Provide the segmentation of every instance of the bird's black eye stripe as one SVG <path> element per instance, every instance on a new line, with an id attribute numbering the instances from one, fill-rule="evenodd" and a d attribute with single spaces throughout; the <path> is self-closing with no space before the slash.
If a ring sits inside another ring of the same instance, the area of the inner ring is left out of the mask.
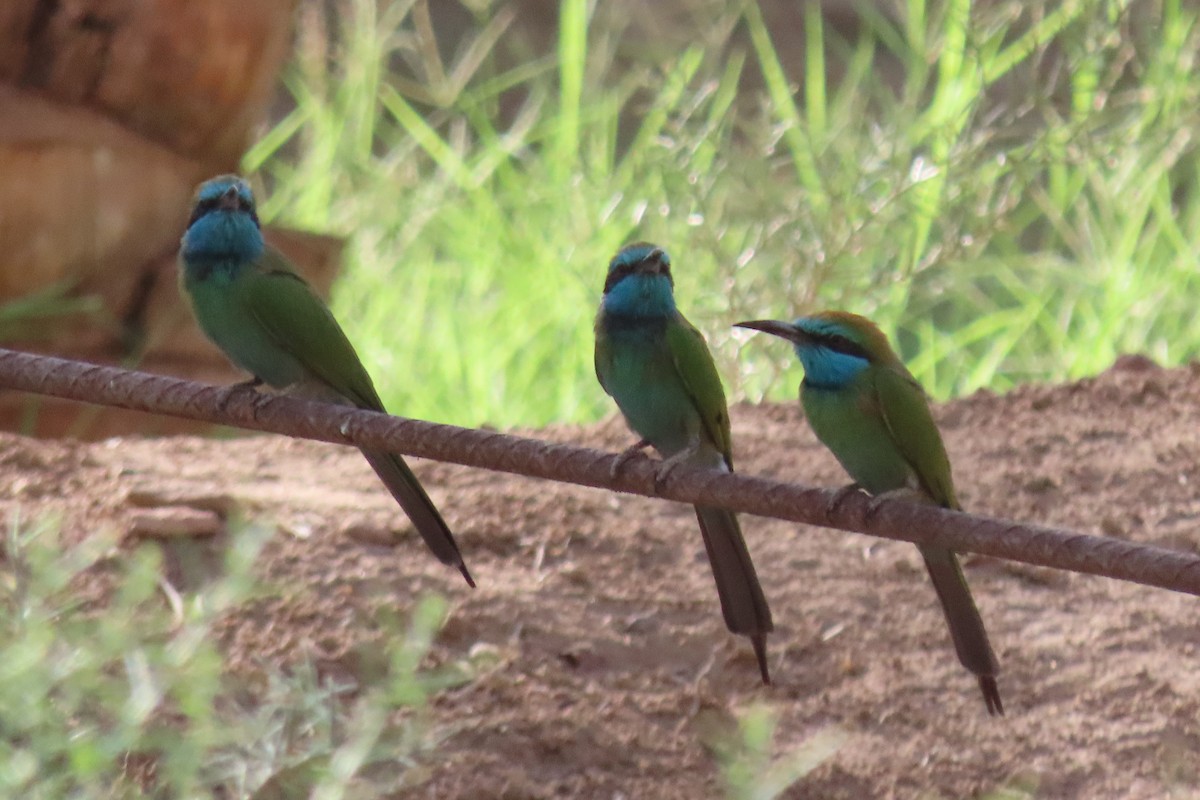
<path id="1" fill-rule="evenodd" d="M 624 262 L 609 270 L 604 287 L 604 293 L 610 291 L 616 284 L 629 275 L 638 271 L 638 267 L 646 263 L 646 259 L 636 262 Z M 673 288 L 673 278 L 671 274 L 669 263 L 665 262 L 661 255 L 654 255 L 655 262 L 661 265 L 662 270 L 661 274 L 665 275 Z"/>
<path id="2" fill-rule="evenodd" d="M 198 202 L 194 208 L 188 223 L 188 228 L 199 219 L 214 210 L 218 207 L 218 199 L 208 199 Z"/>
<path id="3" fill-rule="evenodd" d="M 603 292 L 607 293 L 618 283 L 623 279 L 634 272 L 636 264 L 624 263 L 614 269 L 610 270 L 607 276 Z"/>
<path id="4" fill-rule="evenodd" d="M 837 334 L 821 334 L 813 337 L 824 347 L 835 352 L 856 357 L 865 360 L 870 360 L 870 356 L 866 349 L 847 337 Z"/>
<path id="5" fill-rule="evenodd" d="M 220 208 L 221 198 L 204 199 L 196 204 L 189 219 L 187 228 L 190 227 L 200 218 Z M 238 210 L 249 214 L 256 226 L 261 226 L 256 211 L 253 204 L 239 197 Z"/>

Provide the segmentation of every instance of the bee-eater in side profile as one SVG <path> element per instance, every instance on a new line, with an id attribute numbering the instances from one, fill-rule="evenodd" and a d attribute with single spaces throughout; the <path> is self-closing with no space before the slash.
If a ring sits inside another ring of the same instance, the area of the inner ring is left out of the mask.
<path id="1" fill-rule="evenodd" d="M 960 509 L 952 481 L 950 463 L 923 390 L 896 355 L 882 331 L 865 317 L 838 311 L 828 311 L 786 322 L 766 320 L 740 322 L 736 326 L 766 332 L 791 341 L 805 372 L 799 395 L 808 422 L 819 440 L 830 449 L 858 487 L 876 497 L 893 494 L 932 503 L 951 509 Z M 944 612 L 959 661 L 977 677 L 989 714 L 1004 714 L 996 677 L 1000 668 L 955 552 L 943 547 L 918 546 Z"/>
<path id="2" fill-rule="evenodd" d="M 674 298 L 670 259 L 665 251 L 651 244 L 637 243 L 621 249 L 610 263 L 595 327 L 595 370 L 601 386 L 614 399 L 631 429 L 643 440 L 626 453 L 651 445 L 662 456 L 666 472 L 678 464 L 732 471 L 731 428 L 723 388 L 713 360 L 701 333 L 678 311 Z M 723 509 L 695 507 L 728 630 L 751 638 L 764 684 L 770 682 L 766 653 L 766 636 L 773 628 L 772 617 L 735 514 Z"/>
<path id="3" fill-rule="evenodd" d="M 193 211 L 180 247 L 181 286 L 203 331 L 233 363 L 253 376 L 250 386 L 262 384 L 381 413 L 385 410 L 356 352 L 324 302 L 294 270 L 283 254 L 264 244 L 253 195 L 246 181 L 228 174 L 207 181 L 197 189 Z M 410 469 L 399 455 L 363 448 L 363 454 L 430 548 L 443 563 L 457 567 L 471 587 L 475 586 L 449 528 Z"/>

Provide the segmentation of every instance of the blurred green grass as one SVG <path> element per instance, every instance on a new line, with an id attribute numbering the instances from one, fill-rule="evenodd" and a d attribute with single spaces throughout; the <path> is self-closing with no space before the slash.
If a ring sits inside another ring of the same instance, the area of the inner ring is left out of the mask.
<path id="1" fill-rule="evenodd" d="M 223 570 L 199 591 L 181 593 L 163 578 L 162 550 L 151 543 L 117 557 L 118 535 L 100 530 L 78 545 L 61 542 L 56 519 L 23 519 L 15 512 L 0 539 L 4 567 L 0 582 L 0 728 L 0 796 L 16 798 L 161 798 L 222 797 L 258 800 L 387 796 L 426 779 L 420 763 L 443 734 L 433 729 L 425 709 L 429 697 L 441 689 L 472 679 L 469 665 L 433 670 L 419 668 L 447 612 L 447 601 L 433 595 L 415 602 L 409 619 L 382 619 L 384 631 L 376 646 L 359 651 L 375 668 L 353 679 L 321 677 L 310 663 L 293 664 L 287 671 L 265 665 L 256 677 L 226 672 L 218 643 L 217 622 L 276 591 L 255 579 L 250 568 L 271 531 L 244 526 L 231 534 Z"/>
<path id="2" fill-rule="evenodd" d="M 909 0 L 895 7 L 861 4 L 862 28 L 848 41 L 824 25 L 814 3 L 806 15 L 804 76 L 790 84 L 777 50 L 797 43 L 775 40 L 756 4 L 701 4 L 708 16 L 684 45 L 628 51 L 629 32 L 612 5 L 562 0 L 557 46 L 548 57 L 501 58 L 515 36 L 505 4 L 474 3 L 476 28 L 450 59 L 439 52 L 425 0 L 343 0 L 334 16 L 303 15 L 298 52 L 286 81 L 296 106 L 246 155 L 245 168 L 269 184 L 263 216 L 353 237 L 333 305 L 394 413 L 462 424 L 528 425 L 596 419 L 614 410 L 592 376 L 590 327 L 608 259 L 623 242 L 647 238 L 671 250 L 682 310 L 708 335 L 734 397 L 792 398 L 800 376 L 786 347 L 733 333 L 734 320 L 838 307 L 873 316 L 894 337 L 915 374 L 936 398 L 1094 374 L 1123 352 L 1142 352 L 1166 364 L 1181 363 L 1200 350 L 1195 255 L 1200 249 L 1200 95 L 1197 10 L 1176 0 L 1037 3 Z"/>

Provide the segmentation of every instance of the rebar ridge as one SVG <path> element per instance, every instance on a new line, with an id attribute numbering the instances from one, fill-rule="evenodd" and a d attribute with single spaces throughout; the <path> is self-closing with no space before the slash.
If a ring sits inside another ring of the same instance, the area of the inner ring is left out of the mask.
<path id="1" fill-rule="evenodd" d="M 264 394 L 0 348 L 0 388 L 10 389 L 340 444 L 378 449 L 484 469 L 736 511 L 921 544 L 929 544 L 1037 565 L 1101 576 L 1200 595 L 1200 555 L 1073 531 L 975 515 L 901 500 L 883 501 L 872 512 L 870 499 L 859 492 L 843 497 L 832 512 L 827 511 L 836 491 L 748 476 L 680 466 L 655 490 L 656 461 L 645 458 L 629 459 L 615 476 L 611 473 L 618 454 L 489 431 L 427 422 L 280 395 Z"/>

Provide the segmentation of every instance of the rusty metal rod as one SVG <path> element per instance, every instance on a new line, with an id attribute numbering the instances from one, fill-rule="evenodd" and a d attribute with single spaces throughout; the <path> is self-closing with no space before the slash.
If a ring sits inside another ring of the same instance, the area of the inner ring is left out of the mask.
<path id="1" fill-rule="evenodd" d="M 899 500 L 883 501 L 872 514 L 868 497 L 857 493 L 846 496 L 833 513 L 826 513 L 835 491 L 740 475 L 679 467 L 655 490 L 656 462 L 646 458 L 628 460 L 616 476 L 611 473 L 617 456 L 603 451 L 487 431 L 426 422 L 284 396 L 241 391 L 162 376 L 0 349 L 0 387 L 92 403 L 193 419 L 345 445 L 362 446 L 485 469 L 694 504 L 723 507 L 742 512 L 922 544 L 933 544 L 1031 564 L 1114 578 L 1200 596 L 1200 555 L 1082 533 L 968 514 Z"/>

